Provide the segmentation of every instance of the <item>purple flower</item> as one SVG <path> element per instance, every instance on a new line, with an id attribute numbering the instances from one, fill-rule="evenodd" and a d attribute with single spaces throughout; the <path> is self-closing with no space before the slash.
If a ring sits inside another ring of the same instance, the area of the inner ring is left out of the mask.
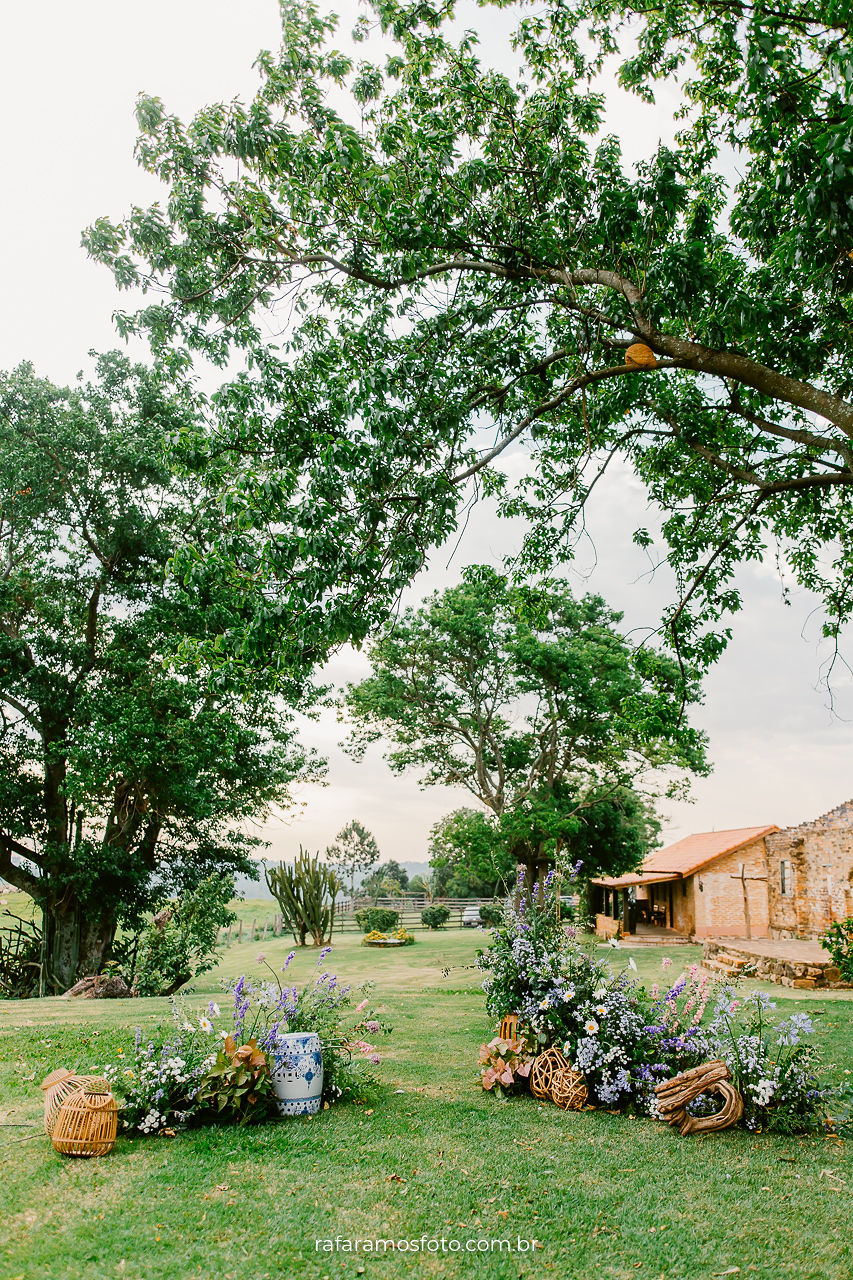
<path id="1" fill-rule="evenodd" d="M 284 972 L 287 968 L 296 955 L 295 951 L 291 951 L 288 956 L 285 963 L 282 967 L 282 972 Z"/>

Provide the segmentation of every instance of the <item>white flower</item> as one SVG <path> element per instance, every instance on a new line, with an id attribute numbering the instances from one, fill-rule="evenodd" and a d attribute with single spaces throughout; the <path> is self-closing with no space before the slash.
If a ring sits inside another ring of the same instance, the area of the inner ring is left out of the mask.
<path id="1" fill-rule="evenodd" d="M 614 949 L 620 949 L 621 945 L 618 939 L 613 938 L 608 941 L 608 946 Z"/>
<path id="2" fill-rule="evenodd" d="M 629 956 L 628 961 L 629 966 L 632 970 L 637 971 L 637 966 L 633 957 Z"/>
<path id="3" fill-rule="evenodd" d="M 229 1032 L 223 1029 L 218 1033 L 220 1039 L 224 1040 L 228 1038 Z"/>
<path id="4" fill-rule="evenodd" d="M 208 1034 L 212 1033 L 214 1029 L 213 1024 L 207 1016 L 201 1016 L 199 1019 L 199 1029 Z"/>
<path id="5" fill-rule="evenodd" d="M 220 1009 L 219 1005 L 215 1002 L 211 1001 L 209 1007 L 209 1011 L 211 1015 L 216 1017 L 220 1016 Z"/>
<path id="6" fill-rule="evenodd" d="M 550 1008 L 551 1003 L 550 998 L 546 996 L 540 1003 L 539 1008 L 546 1009 Z"/>
<path id="7" fill-rule="evenodd" d="M 590 1016 L 584 1024 L 584 1029 L 588 1035 L 593 1035 L 599 1031 L 599 1024 Z"/>
<path id="8" fill-rule="evenodd" d="M 569 1000 L 573 999 L 575 995 L 575 988 L 570 985 L 565 988 L 565 998 Z"/>
<path id="9" fill-rule="evenodd" d="M 607 1013 L 607 1009 L 605 1005 L 601 1005 L 596 1006 L 595 1011 L 599 1016 L 603 1016 Z"/>

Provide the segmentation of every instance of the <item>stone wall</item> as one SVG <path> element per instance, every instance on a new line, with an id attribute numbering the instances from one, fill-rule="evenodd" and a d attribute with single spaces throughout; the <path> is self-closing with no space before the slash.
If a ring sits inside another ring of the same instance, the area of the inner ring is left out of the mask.
<path id="1" fill-rule="evenodd" d="M 703 949 L 703 965 L 717 977 L 721 974 L 728 978 L 747 977 L 770 981 L 784 986 L 801 989 L 830 988 L 849 988 L 849 984 L 842 983 L 840 972 L 829 957 L 824 960 L 806 960 L 793 956 L 774 956 L 757 954 L 746 949 L 746 943 L 740 947 L 735 943 L 725 943 L 710 939 L 705 941 Z"/>
<path id="2" fill-rule="evenodd" d="M 853 800 L 812 821 L 772 834 L 766 837 L 770 936 L 777 938 L 819 938 L 832 923 L 853 916 Z M 783 893 L 783 863 L 785 863 L 785 887 L 788 891 Z"/>

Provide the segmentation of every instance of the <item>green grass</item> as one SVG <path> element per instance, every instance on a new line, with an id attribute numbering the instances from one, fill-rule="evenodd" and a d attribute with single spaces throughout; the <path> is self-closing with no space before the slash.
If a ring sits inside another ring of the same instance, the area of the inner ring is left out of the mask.
<path id="1" fill-rule="evenodd" d="M 150 1026 L 167 1014 L 166 1002 L 28 1001 L 0 1006 L 0 1120 L 3 1124 L 0 1269 L 3 1279 L 105 1280 L 296 1277 L 312 1280 L 363 1275 L 394 1280 L 408 1273 L 490 1280 L 553 1275 L 564 1280 L 640 1277 L 693 1280 L 720 1274 L 830 1280 L 851 1274 L 849 1199 L 851 1175 L 845 1143 L 818 1137 L 786 1138 L 730 1132 L 685 1140 L 656 1122 L 601 1113 L 567 1114 L 527 1097 L 501 1103 L 477 1086 L 476 1049 L 491 1032 L 472 959 L 481 936 L 473 932 L 420 933 L 415 946 L 390 952 L 361 949 L 355 935 L 344 935 L 334 948 L 335 969 L 350 982 L 374 978 L 381 1007 L 395 1029 L 384 1050 L 382 1097 L 370 1108 L 349 1106 L 253 1129 L 210 1128 L 166 1138 L 122 1140 L 104 1160 L 76 1161 L 58 1156 L 35 1127 L 41 1110 L 40 1079 L 57 1064 L 95 1068 L 129 1050 L 134 1025 Z M 314 1241 L 339 1235 L 353 1239 L 414 1238 L 538 1240 L 542 1247 L 527 1253 L 443 1253 L 408 1256 L 316 1252 Z M 853 993 L 789 992 L 773 988 L 781 1014 L 808 1001 L 835 1076 L 851 1060 Z M 259 943 L 229 947 L 218 970 L 198 980 L 199 1002 L 220 989 L 220 981 L 252 968 Z M 644 981 L 659 975 L 661 951 L 626 949 L 612 957 L 619 964 L 632 954 Z M 270 963 L 281 964 L 292 944 L 279 938 L 263 945 Z M 309 977 L 317 958 L 309 950 L 292 962 L 297 978 Z M 673 970 L 696 957 L 699 948 L 672 948 Z"/>

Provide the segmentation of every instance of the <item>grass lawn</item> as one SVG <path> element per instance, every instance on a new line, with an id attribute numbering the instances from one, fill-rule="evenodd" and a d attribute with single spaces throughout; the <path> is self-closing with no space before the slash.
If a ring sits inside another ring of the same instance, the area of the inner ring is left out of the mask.
<path id="1" fill-rule="evenodd" d="M 59 1157 L 39 1129 L 42 1077 L 59 1064 L 94 1069 L 130 1050 L 134 1026 L 149 1027 L 167 1015 L 166 1001 L 80 1002 L 57 999 L 0 1005 L 0 1120 L 2 1127 L 0 1274 L 4 1280 L 104 1280 L 299 1277 L 309 1280 L 362 1275 L 394 1280 L 408 1273 L 490 1280 L 553 1275 L 569 1280 L 639 1276 L 683 1280 L 725 1275 L 835 1279 L 853 1275 L 850 1190 L 853 1179 L 845 1143 L 823 1137 L 777 1138 L 736 1131 L 684 1139 L 657 1122 L 594 1112 L 567 1114 L 528 1096 L 501 1103 L 477 1086 L 476 1050 L 491 1033 L 472 960 L 482 937 L 474 931 L 418 932 L 416 946 L 393 951 L 367 950 L 349 933 L 336 940 L 333 968 L 347 981 L 375 979 L 377 1002 L 395 1028 L 382 1046 L 384 1094 L 371 1108 L 351 1106 L 251 1129 L 201 1128 L 171 1138 L 122 1139 L 107 1158 L 86 1161 Z M 772 987 L 779 1013 L 806 1007 L 815 1018 L 833 1077 L 851 1066 L 853 993 L 792 992 Z M 338 1236 L 351 1240 L 445 1238 L 444 1251 L 413 1254 L 317 1251 L 314 1242 Z M 221 980 L 253 969 L 260 943 L 230 946 L 219 969 L 198 981 L 199 1004 L 219 992 Z M 611 957 L 619 966 L 634 954 L 641 979 L 658 976 L 662 950 L 627 948 Z M 287 939 L 267 940 L 263 947 L 271 964 L 281 965 L 291 945 Z M 466 1242 L 511 1241 L 514 1252 L 466 1252 Z M 290 966 L 299 980 L 311 974 L 316 957 L 308 950 Z M 697 957 L 700 948 L 681 947 L 670 950 L 676 967 Z M 538 1246 L 515 1252 L 518 1239 Z"/>

